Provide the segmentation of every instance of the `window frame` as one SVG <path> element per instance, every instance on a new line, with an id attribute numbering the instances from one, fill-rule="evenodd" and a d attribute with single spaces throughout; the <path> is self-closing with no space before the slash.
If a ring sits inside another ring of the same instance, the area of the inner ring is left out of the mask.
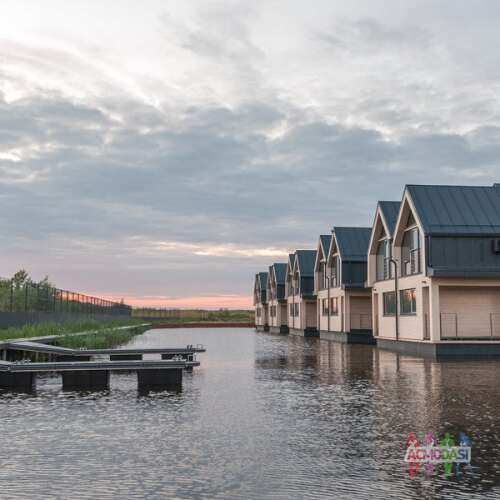
<path id="1" fill-rule="evenodd" d="M 383 306 L 383 316 L 391 317 L 396 316 L 397 310 L 397 296 L 396 291 L 390 291 L 386 292 L 383 292 L 382 296 Z M 391 312 L 387 310 L 389 309 L 387 306 L 388 304 L 385 297 L 392 296 L 394 297 L 394 312 Z"/>
<path id="2" fill-rule="evenodd" d="M 333 316 L 338 316 L 339 312 L 338 311 L 338 297 L 331 297 L 330 300 L 330 315 Z M 334 303 L 335 305 L 335 306 L 333 305 Z"/>
<path id="3" fill-rule="evenodd" d="M 417 297 L 416 288 L 406 288 L 408 289 L 403 289 L 399 291 L 400 297 L 399 295 L 399 300 L 400 308 L 399 306 L 400 315 L 405 316 L 416 316 L 418 311 L 417 304 Z M 411 297 L 409 302 L 410 306 L 410 311 L 403 311 L 403 306 L 405 302 L 404 295 L 405 292 L 411 292 L 412 297 Z"/>

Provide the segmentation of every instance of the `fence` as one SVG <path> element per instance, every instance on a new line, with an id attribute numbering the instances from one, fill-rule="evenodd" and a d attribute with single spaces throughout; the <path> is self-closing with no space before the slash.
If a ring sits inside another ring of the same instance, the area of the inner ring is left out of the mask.
<path id="1" fill-rule="evenodd" d="M 131 316 L 132 308 L 128 305 L 78 293 L 51 287 L 44 284 L 28 283 L 21 285 L 17 285 L 11 280 L 0 278 L 0 312 L 38 312 L 72 314 L 98 315 L 100 314 L 122 316 Z"/>
<path id="2" fill-rule="evenodd" d="M 441 340 L 469 339 L 480 340 L 500 340 L 500 313 L 489 312 L 491 313 L 474 314 L 458 313 L 440 313 L 440 320 Z"/>

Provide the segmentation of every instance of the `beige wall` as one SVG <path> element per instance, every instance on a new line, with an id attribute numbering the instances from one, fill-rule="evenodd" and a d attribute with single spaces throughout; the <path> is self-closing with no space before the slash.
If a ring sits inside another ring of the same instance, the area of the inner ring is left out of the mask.
<path id="1" fill-rule="evenodd" d="M 423 308 L 423 294 L 422 287 L 429 286 L 430 280 L 421 275 L 413 275 L 415 276 L 404 277 L 399 279 L 398 287 L 400 291 L 405 289 L 412 288 L 416 288 L 416 303 L 417 311 L 416 315 L 407 316 L 403 315 L 399 315 L 399 338 L 402 340 L 424 340 L 424 322 L 425 318 Z M 373 333 L 382 338 L 396 338 L 395 316 L 384 316 L 383 301 L 383 292 L 395 291 L 395 280 L 386 280 L 375 284 L 372 290 L 377 296 L 377 311 L 373 310 L 373 322 L 376 322 L 375 315 L 378 314 L 378 332 Z"/>
<path id="2" fill-rule="evenodd" d="M 289 328 L 300 329 L 304 329 L 308 327 L 317 327 L 317 319 L 316 300 L 304 300 L 299 296 L 295 296 L 295 303 L 299 303 L 299 315 L 295 317 L 290 316 L 290 304 L 293 303 L 292 297 L 288 297 L 287 302 L 288 309 L 287 312 Z"/>
<path id="3" fill-rule="evenodd" d="M 367 290 L 363 295 L 352 295 L 350 299 L 350 326 L 351 330 L 356 329 L 371 329 L 372 325 L 372 318 L 371 291 Z"/>
<path id="4" fill-rule="evenodd" d="M 276 300 L 270 301 L 268 306 L 269 320 L 269 326 L 279 327 L 282 325 L 287 325 L 288 318 L 287 315 L 287 304 L 280 303 Z M 271 311 L 271 306 L 276 306 L 276 316 L 272 317 L 270 313 Z"/>
<path id="5" fill-rule="evenodd" d="M 452 285 L 439 284 L 439 300 L 441 316 L 440 320 L 442 337 L 471 338 L 477 337 L 500 338 L 500 283 L 484 280 L 482 286 L 478 286 L 477 282 L 468 284 L 456 282 Z"/>
<path id="6" fill-rule="evenodd" d="M 256 326 L 264 326 L 264 325 L 268 324 L 268 305 L 266 305 L 258 304 L 255 309 L 255 322 Z M 261 313 L 260 318 L 257 314 L 257 310 L 260 309 Z"/>

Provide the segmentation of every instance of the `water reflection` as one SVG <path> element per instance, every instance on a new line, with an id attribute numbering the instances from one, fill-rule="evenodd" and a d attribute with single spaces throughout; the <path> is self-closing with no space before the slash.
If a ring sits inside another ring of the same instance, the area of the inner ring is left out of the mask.
<path id="1" fill-rule="evenodd" d="M 437 362 L 398 354 L 363 345 L 347 345 L 264 333 L 256 334 L 250 330 L 191 330 L 179 331 L 151 331 L 133 340 L 136 346 L 205 344 L 208 352 L 200 357 L 202 366 L 184 375 L 183 392 L 138 392 L 135 373 L 112 375 L 110 391 L 63 393 L 58 377 L 44 376 L 38 383 L 37 394 L 0 394 L 3 439 L 0 481 L 1 499 L 40 498 L 105 499 L 180 498 L 281 499 L 324 498 L 498 498 L 499 395 L 496 386 L 500 369 L 500 361 Z M 411 431 L 421 435 L 433 430 L 436 434 L 466 432 L 472 439 L 472 460 L 479 468 L 475 476 L 444 477 L 441 469 L 435 477 L 410 479 L 403 461 L 406 439 Z"/>

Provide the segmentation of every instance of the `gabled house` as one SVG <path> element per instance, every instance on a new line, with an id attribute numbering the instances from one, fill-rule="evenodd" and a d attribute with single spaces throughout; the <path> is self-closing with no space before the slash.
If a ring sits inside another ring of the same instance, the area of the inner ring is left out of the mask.
<path id="1" fill-rule="evenodd" d="M 254 299 L 253 299 L 255 310 L 255 326 L 258 331 L 266 331 L 269 329 L 268 318 L 267 284 L 268 278 L 268 272 L 260 272 L 255 275 L 254 288 Z"/>
<path id="2" fill-rule="evenodd" d="M 317 309 L 318 319 L 318 330 L 328 330 L 328 316 L 323 315 L 324 309 L 329 307 L 329 290 L 330 268 L 328 265 L 328 259 L 330 246 L 332 235 L 320 235 L 317 246 L 315 265 L 315 276 L 314 287 L 318 305 Z"/>
<path id="3" fill-rule="evenodd" d="M 297 335 L 310 336 L 318 336 L 317 321 L 316 296 L 314 292 L 314 267 L 316 256 L 316 250 L 298 250 L 293 254 L 289 255 L 287 267 L 287 274 L 286 289 L 288 308 L 288 323 L 289 333 Z"/>
<path id="4" fill-rule="evenodd" d="M 372 288 L 380 283 L 394 278 L 394 264 L 391 260 L 393 256 L 392 251 L 394 233 L 401 203 L 398 201 L 379 201 L 376 210 L 370 238 L 368 253 L 368 262 L 367 285 Z M 378 337 L 378 330 L 379 326 L 378 317 L 378 296 L 372 292 L 372 313 L 373 333 L 374 337 Z"/>
<path id="5" fill-rule="evenodd" d="M 463 354 L 500 354 L 500 186 L 449 186 L 409 185 L 405 187 L 392 237 L 392 261 L 390 272 L 382 264 L 382 257 L 378 257 L 381 231 L 375 227 L 381 217 L 375 219 L 370 250 L 370 271 L 369 282 L 373 285 L 374 329 L 378 345 L 409 352 L 434 355 Z"/>
<path id="6" fill-rule="evenodd" d="M 318 300 L 320 332 L 320 338 L 351 343 L 373 343 L 372 331 L 371 290 L 366 286 L 367 266 L 367 253 L 370 236 L 371 228 L 357 227 L 333 227 L 325 268 L 321 266 L 321 261 L 317 259 L 317 289 L 324 288 L 321 292 L 321 303 Z"/>
<path id="7" fill-rule="evenodd" d="M 271 332 L 278 333 L 288 333 L 288 327 L 287 298 L 285 293 L 285 289 L 287 270 L 287 263 L 275 263 L 269 267 L 267 286 L 267 294 L 269 317 L 269 328 Z"/>

